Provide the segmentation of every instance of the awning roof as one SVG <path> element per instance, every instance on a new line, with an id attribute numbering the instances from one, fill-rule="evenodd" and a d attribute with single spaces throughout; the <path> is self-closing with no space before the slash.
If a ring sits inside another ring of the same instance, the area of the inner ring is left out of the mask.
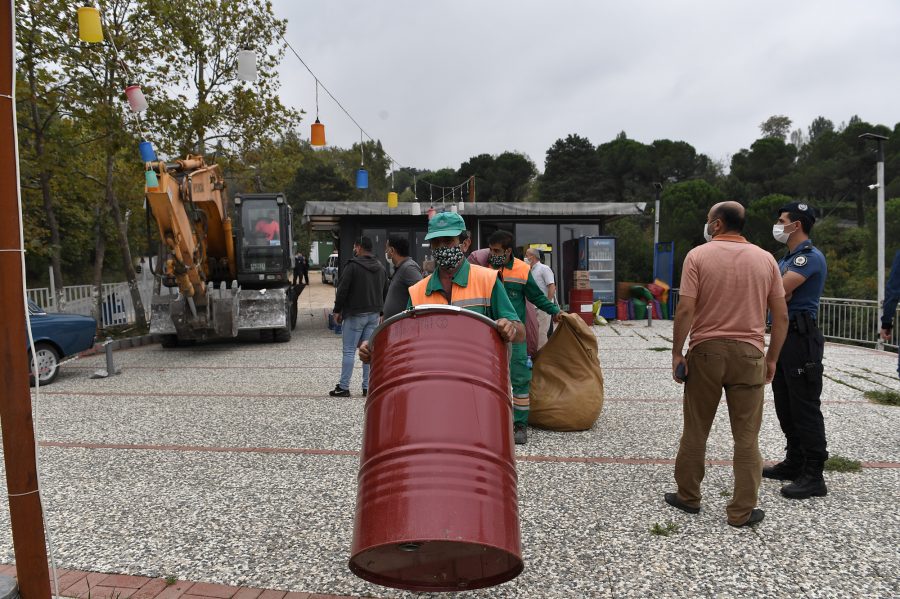
<path id="1" fill-rule="evenodd" d="M 643 214 L 647 203 L 577 202 L 530 202 L 522 203 L 502 202 L 466 203 L 460 213 L 465 216 L 490 217 L 538 217 L 542 216 L 550 218 L 573 217 L 616 217 Z M 388 208 L 387 202 L 338 202 L 312 201 L 306 203 L 302 219 L 303 224 L 311 223 L 314 229 L 329 229 L 344 216 L 412 216 L 411 203 L 400 203 L 397 208 Z M 427 211 L 429 204 L 420 202 L 421 210 L 423 214 Z"/>

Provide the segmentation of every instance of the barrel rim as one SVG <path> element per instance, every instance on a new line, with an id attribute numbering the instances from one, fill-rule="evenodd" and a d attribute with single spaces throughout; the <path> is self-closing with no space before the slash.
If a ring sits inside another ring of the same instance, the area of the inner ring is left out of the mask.
<path id="1" fill-rule="evenodd" d="M 384 321 L 375 328 L 369 339 L 371 345 L 374 341 L 375 337 L 385 328 L 393 323 L 407 318 L 420 316 L 431 313 L 447 313 L 462 314 L 479 320 L 497 330 L 497 325 L 495 321 L 482 314 L 456 306 L 440 304 L 423 304 L 399 313 L 391 317 Z"/>

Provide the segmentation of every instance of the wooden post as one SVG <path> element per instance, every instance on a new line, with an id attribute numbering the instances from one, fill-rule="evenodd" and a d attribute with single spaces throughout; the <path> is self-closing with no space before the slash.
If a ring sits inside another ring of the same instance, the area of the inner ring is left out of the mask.
<path id="1" fill-rule="evenodd" d="M 468 186 L 469 194 L 468 201 L 474 203 L 475 201 L 475 176 L 470 176 L 469 184 Z"/>
<path id="2" fill-rule="evenodd" d="M 14 3 L 10 0 L 3 0 L 0 17 L 0 282 L 0 314 L 6 315 L 4 326 L 0 328 L 0 427 L 2 431 L 13 543 L 20 596 L 24 599 L 42 599 L 50 597 L 50 584 L 41 505 L 38 493 L 35 448 L 26 349 L 25 310 L 20 245 L 20 225 L 18 205 L 18 163 L 15 153 L 16 144 L 13 87 L 15 72 L 13 47 Z"/>

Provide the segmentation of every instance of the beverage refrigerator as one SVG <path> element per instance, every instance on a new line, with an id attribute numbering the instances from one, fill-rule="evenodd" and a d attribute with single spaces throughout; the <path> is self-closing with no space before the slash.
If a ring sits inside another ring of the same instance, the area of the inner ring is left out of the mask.
<path id="1" fill-rule="evenodd" d="M 609 236 L 585 236 L 563 242 L 563 297 L 568 298 L 573 287 L 574 271 L 588 271 L 594 301 L 598 300 L 602 301 L 600 314 L 608 320 L 616 318 L 616 238 Z"/>

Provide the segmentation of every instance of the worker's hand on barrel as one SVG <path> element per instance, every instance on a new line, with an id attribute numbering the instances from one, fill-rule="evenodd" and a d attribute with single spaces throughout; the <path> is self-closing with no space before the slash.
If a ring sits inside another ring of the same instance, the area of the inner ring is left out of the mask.
<path id="1" fill-rule="evenodd" d="M 334 319 L 335 324 L 342 324 L 342 318 L 341 313 L 334 313 L 333 315 Z"/>
<path id="2" fill-rule="evenodd" d="M 496 321 L 497 329 L 504 341 L 509 342 L 513 341 L 517 335 L 517 329 L 514 323 L 507 319 L 501 318 Z"/>
<path id="3" fill-rule="evenodd" d="M 371 350 L 368 341 L 362 341 L 358 349 L 358 354 L 361 361 L 366 364 L 370 363 L 371 357 Z"/>
<path id="4" fill-rule="evenodd" d="M 558 324 L 562 319 L 562 318 L 565 313 L 563 310 L 561 310 L 552 316 L 552 321 L 554 324 Z"/>

